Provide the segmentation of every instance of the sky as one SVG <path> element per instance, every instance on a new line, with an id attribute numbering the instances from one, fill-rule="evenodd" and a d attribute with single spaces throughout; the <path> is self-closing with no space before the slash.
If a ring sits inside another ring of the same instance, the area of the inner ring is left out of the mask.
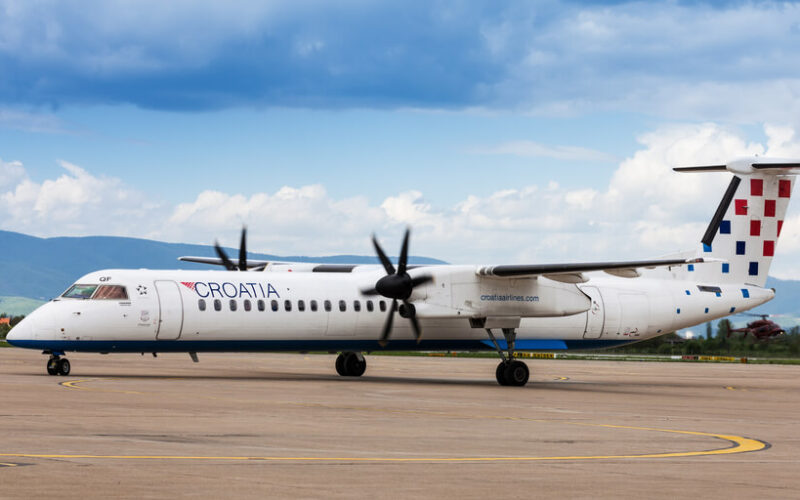
<path id="1" fill-rule="evenodd" d="M 649 258 L 696 247 L 729 180 L 723 175 L 680 175 L 670 167 L 722 163 L 743 155 L 800 157 L 800 5 L 791 2 L 451 1 L 149 1 L 0 1 L 0 229 L 40 236 L 120 235 L 176 242 L 236 245 L 241 225 L 248 225 L 250 250 L 281 255 L 371 254 L 369 235 L 376 233 L 393 254 L 406 227 L 412 227 L 412 253 L 456 263 L 486 264 L 564 262 Z M 791 206 L 770 274 L 800 280 L 800 201 Z"/>

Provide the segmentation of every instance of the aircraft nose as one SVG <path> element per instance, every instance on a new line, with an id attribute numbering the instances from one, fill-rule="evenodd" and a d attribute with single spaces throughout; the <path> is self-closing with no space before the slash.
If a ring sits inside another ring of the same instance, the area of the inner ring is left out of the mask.
<path id="1" fill-rule="evenodd" d="M 12 345 L 16 345 L 16 342 L 32 339 L 32 321 L 30 317 L 26 317 L 11 329 L 6 336 L 6 341 Z"/>

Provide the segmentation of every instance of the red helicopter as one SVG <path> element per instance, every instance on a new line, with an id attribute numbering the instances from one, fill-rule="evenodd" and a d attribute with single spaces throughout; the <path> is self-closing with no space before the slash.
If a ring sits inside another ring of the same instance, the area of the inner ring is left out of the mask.
<path id="1" fill-rule="evenodd" d="M 744 328 L 732 329 L 728 331 L 728 338 L 733 333 L 744 333 L 743 337 L 752 334 L 757 341 L 766 341 L 777 338 L 786 333 L 782 327 L 771 320 L 767 319 L 770 315 L 766 314 L 762 314 L 740 313 L 744 315 L 759 317 L 762 318 L 749 323 Z"/>

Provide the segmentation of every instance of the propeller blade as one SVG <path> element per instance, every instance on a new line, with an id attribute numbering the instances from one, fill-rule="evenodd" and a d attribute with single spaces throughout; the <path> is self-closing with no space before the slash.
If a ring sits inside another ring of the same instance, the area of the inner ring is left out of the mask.
<path id="1" fill-rule="evenodd" d="M 433 280 L 433 276 L 429 275 L 423 275 L 412 278 L 412 287 L 415 287 L 429 282 Z"/>
<path id="2" fill-rule="evenodd" d="M 372 241 L 377 254 L 384 268 L 388 274 L 395 274 L 396 270 L 380 246 L 374 234 L 372 237 Z"/>
<path id="3" fill-rule="evenodd" d="M 248 271 L 247 262 L 246 236 L 247 229 L 245 225 L 243 226 L 240 243 L 239 256 L 239 271 Z"/>
<path id="4" fill-rule="evenodd" d="M 379 343 L 383 347 L 387 346 L 388 341 L 391 331 L 393 323 L 394 315 L 397 308 L 397 300 L 393 300 L 387 316 Z"/>
<path id="5" fill-rule="evenodd" d="M 410 233 L 410 229 L 407 228 L 404 237 L 399 258 L 398 269 L 396 273 L 401 275 L 406 273 L 408 253 L 409 237 Z"/>
<path id="6" fill-rule="evenodd" d="M 411 323 L 417 343 L 421 342 L 421 329 L 418 320 L 415 314 L 408 317 Z M 403 303 L 407 310 L 413 311 L 414 307 L 408 301 L 404 300 Z"/>
<path id="7" fill-rule="evenodd" d="M 217 241 L 215 241 L 214 247 L 216 252 L 218 256 L 222 261 L 227 270 L 232 271 L 238 270 L 236 266 L 229 258 Z"/>

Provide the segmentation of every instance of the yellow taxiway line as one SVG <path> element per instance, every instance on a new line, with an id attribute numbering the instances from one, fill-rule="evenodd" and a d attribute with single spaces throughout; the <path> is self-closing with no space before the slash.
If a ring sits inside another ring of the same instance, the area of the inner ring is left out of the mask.
<path id="1" fill-rule="evenodd" d="M 327 457 L 305 456 L 298 457 L 282 456 L 201 456 L 179 455 L 117 455 L 0 453 L 0 457 L 70 459 L 119 459 L 142 460 L 250 461 L 293 462 L 395 462 L 399 463 L 418 462 L 448 462 L 452 463 L 463 462 L 520 462 L 543 461 L 560 461 L 673 458 L 733 454 L 764 450 L 769 445 L 759 440 L 739 436 L 690 431 L 604 424 L 594 424 L 563 422 L 570 425 L 581 425 L 617 429 L 636 430 L 669 433 L 721 439 L 733 445 L 710 450 L 640 454 L 609 455 L 542 456 L 538 457 L 524 456 L 499 457 L 495 456 L 477 457 Z"/>
<path id="2" fill-rule="evenodd" d="M 76 380 L 61 382 L 59 384 L 60 386 L 72 389 L 76 389 L 89 391 L 102 392 L 109 392 L 129 394 L 143 394 L 143 393 L 135 391 L 112 390 L 106 389 L 102 389 L 79 386 L 78 384 L 91 381 L 96 379 L 82 379 L 80 380 Z"/>

